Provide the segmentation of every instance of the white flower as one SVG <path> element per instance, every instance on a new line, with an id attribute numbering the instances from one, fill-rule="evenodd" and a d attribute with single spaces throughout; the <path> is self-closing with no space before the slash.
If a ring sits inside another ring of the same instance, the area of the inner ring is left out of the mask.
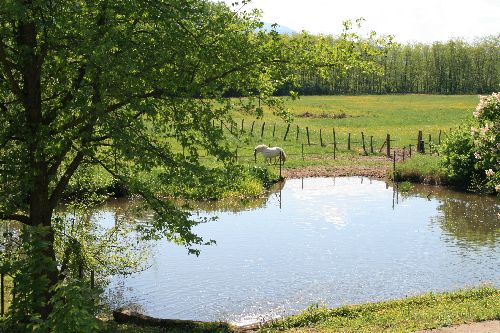
<path id="1" fill-rule="evenodd" d="M 475 151 L 474 156 L 476 159 L 480 159 L 481 157 L 480 153 L 476 152 Z"/>
<path id="2" fill-rule="evenodd" d="M 489 177 L 493 176 L 494 175 L 494 171 L 491 169 L 487 169 L 489 170 L 485 170 L 486 176 Z"/>
<path id="3" fill-rule="evenodd" d="M 498 185 L 496 185 L 495 188 L 496 192 L 500 192 L 500 184 Z M 499 212 L 499 216 L 500 218 L 500 214 Z"/>

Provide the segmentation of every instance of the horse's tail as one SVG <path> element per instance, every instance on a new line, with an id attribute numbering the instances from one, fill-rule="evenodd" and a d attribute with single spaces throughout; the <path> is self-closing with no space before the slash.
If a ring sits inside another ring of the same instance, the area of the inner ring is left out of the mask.
<path id="1" fill-rule="evenodd" d="M 282 161 L 283 163 L 286 161 L 286 157 L 287 158 L 285 153 L 283 149 L 280 148 L 281 158 L 282 156 Z"/>

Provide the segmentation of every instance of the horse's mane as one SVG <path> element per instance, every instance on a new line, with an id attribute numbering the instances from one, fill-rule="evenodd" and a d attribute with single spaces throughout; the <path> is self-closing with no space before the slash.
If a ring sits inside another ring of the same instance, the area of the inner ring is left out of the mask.
<path id="1" fill-rule="evenodd" d="M 268 146 L 264 144 L 261 144 L 257 146 L 256 145 L 255 149 L 264 148 L 270 148 Z"/>

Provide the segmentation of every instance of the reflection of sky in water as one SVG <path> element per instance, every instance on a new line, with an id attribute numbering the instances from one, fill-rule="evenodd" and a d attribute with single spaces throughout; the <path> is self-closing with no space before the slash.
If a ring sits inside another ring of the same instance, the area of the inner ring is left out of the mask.
<path id="1" fill-rule="evenodd" d="M 410 195 L 395 195 L 394 191 L 383 182 L 360 178 L 316 178 L 300 180 L 288 180 L 282 192 L 271 195 L 261 208 L 235 213 L 218 212 L 218 221 L 197 226 L 196 231 L 206 239 L 217 239 L 217 245 L 203 248 L 200 257 L 188 256 L 185 249 L 165 242 L 158 242 L 149 270 L 124 279 L 115 278 L 110 289 L 123 293 L 123 303 L 136 302 L 147 314 L 160 317 L 205 320 L 227 320 L 240 323 L 255 321 L 296 312 L 313 303 L 324 303 L 331 306 L 393 298 L 434 290 L 446 290 L 488 282 L 499 283 L 500 252 L 498 214 L 499 208 L 497 199 L 445 192 L 431 187 L 419 187 Z M 483 221 L 480 227 L 466 221 L 471 214 L 480 214 Z M 462 212 L 455 202 L 468 202 Z"/>

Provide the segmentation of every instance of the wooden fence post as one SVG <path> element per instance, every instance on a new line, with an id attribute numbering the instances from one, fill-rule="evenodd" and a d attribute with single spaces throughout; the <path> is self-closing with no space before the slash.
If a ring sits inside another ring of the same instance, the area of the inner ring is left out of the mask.
<path id="1" fill-rule="evenodd" d="M 265 126 L 266 123 L 264 121 L 261 128 L 261 139 L 263 137 Z"/>
<path id="2" fill-rule="evenodd" d="M 411 159 L 412 153 L 412 146 L 410 143 L 409 148 L 409 156 Z"/>
<path id="3" fill-rule="evenodd" d="M 362 136 L 362 147 L 365 155 L 369 155 L 368 154 L 366 150 L 365 141 L 364 134 L 365 133 L 361 132 Z"/>
<path id="4" fill-rule="evenodd" d="M 391 154 L 390 150 L 391 148 L 390 139 L 390 134 L 387 134 L 386 139 L 386 153 L 387 157 L 391 158 Z"/>
<path id="5" fill-rule="evenodd" d="M 441 142 L 441 136 L 442 132 L 440 129 L 438 137 L 438 143 L 440 146 Z"/>
<path id="6" fill-rule="evenodd" d="M 374 152 L 373 143 L 373 136 L 370 136 L 370 151 L 373 155 Z"/>
<path id="7" fill-rule="evenodd" d="M 425 145 L 423 139 L 422 131 L 421 130 L 418 132 L 417 145 L 417 152 L 421 153 L 425 153 Z"/>
<path id="8" fill-rule="evenodd" d="M 406 147 L 404 145 L 402 152 L 402 160 L 404 163 L 405 159 L 405 151 Z"/>
<path id="9" fill-rule="evenodd" d="M 286 130 L 284 137 L 284 139 L 282 140 L 286 141 L 287 135 L 288 135 L 291 124 L 289 123 Z"/>
<path id="10" fill-rule="evenodd" d="M 275 136 L 276 124 L 277 123 L 274 123 L 273 128 L 273 135 L 272 133 L 274 139 Z"/>
<path id="11" fill-rule="evenodd" d="M 299 136 L 299 127 L 297 124 L 296 129 L 296 140 L 298 140 Z"/>
<path id="12" fill-rule="evenodd" d="M 323 147 L 322 131 L 322 130 L 320 127 L 320 146 Z"/>
<path id="13" fill-rule="evenodd" d="M 349 151 L 351 148 L 351 133 L 348 133 L 348 137 L 347 148 Z"/>
<path id="14" fill-rule="evenodd" d="M 252 123 L 251 129 L 251 133 L 250 131 L 251 136 L 253 136 L 253 133 L 255 122 L 254 120 Z"/>
<path id="15" fill-rule="evenodd" d="M 334 127 L 332 130 L 333 134 L 333 145 L 334 159 L 336 159 L 336 135 Z"/>
<path id="16" fill-rule="evenodd" d="M 307 137 L 308 145 L 310 145 L 310 141 L 309 130 L 307 126 L 306 125 L 306 129 Z"/>
<path id="17" fill-rule="evenodd" d="M 302 158 L 304 162 L 304 143 L 302 143 L 301 146 Z"/>

